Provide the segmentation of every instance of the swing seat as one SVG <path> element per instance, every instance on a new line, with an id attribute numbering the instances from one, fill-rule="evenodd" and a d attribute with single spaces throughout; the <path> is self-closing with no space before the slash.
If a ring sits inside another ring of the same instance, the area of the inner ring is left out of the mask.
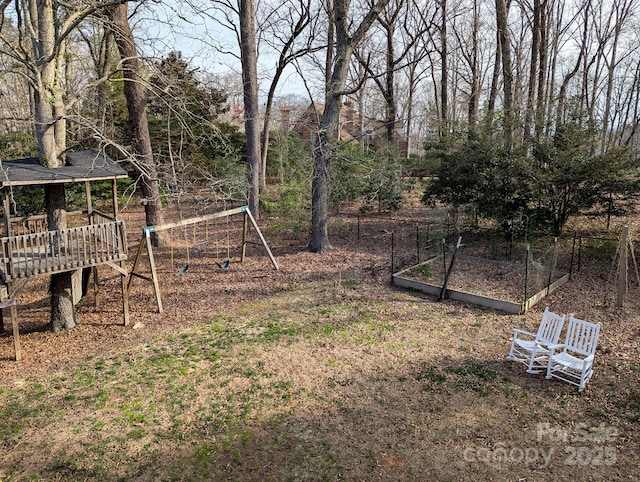
<path id="1" fill-rule="evenodd" d="M 182 275 L 188 272 L 189 268 L 190 268 L 190 264 L 186 264 L 181 270 L 177 271 L 177 274 Z"/>
<path id="2" fill-rule="evenodd" d="M 193 246 L 193 250 L 194 254 L 198 254 L 201 246 L 204 248 L 203 250 L 205 253 L 208 249 L 209 245 L 208 241 L 204 240 L 206 241 L 200 241 L 194 244 Z"/>
<path id="3" fill-rule="evenodd" d="M 218 263 L 220 262 L 215 263 L 223 270 L 226 271 L 229 269 L 231 261 L 229 260 L 231 259 L 227 259 L 224 263 Z"/>

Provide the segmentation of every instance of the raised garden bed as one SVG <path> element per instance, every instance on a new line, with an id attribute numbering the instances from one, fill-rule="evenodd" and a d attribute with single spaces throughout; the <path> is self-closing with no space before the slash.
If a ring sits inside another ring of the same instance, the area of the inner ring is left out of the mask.
<path id="1" fill-rule="evenodd" d="M 393 274 L 393 281 L 396 286 L 417 290 L 432 295 L 475 304 L 517 314 L 524 313 L 548 294 L 560 287 L 569 280 L 569 273 L 530 264 L 527 269 L 524 265 L 467 256 L 458 255 L 452 272 L 447 282 L 446 291 L 442 293 L 445 276 L 450 260 L 437 256 L 419 264 Z"/>

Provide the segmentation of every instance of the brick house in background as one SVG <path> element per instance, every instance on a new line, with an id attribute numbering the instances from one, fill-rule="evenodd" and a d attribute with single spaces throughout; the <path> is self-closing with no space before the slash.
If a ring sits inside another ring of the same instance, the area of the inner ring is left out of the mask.
<path id="1" fill-rule="evenodd" d="M 351 141 L 363 143 L 365 151 L 375 149 L 377 144 L 386 140 L 387 133 L 385 121 L 357 116 L 352 102 L 348 99 L 341 107 L 338 126 L 337 140 L 345 142 Z M 302 114 L 295 123 L 292 130 L 300 135 L 307 148 L 312 148 L 315 142 L 315 136 L 317 132 L 320 118 L 324 110 L 324 104 L 312 103 Z M 408 144 L 401 129 L 401 125 L 397 123 L 394 139 L 400 157 L 408 157 Z"/>

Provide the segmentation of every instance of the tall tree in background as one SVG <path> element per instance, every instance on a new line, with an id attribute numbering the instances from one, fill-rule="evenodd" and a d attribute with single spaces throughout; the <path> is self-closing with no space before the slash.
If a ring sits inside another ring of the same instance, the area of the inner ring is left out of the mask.
<path id="1" fill-rule="evenodd" d="M 163 218 L 158 178 L 151 143 L 146 112 L 147 95 L 143 80 L 140 74 L 140 68 L 134 36 L 129 24 L 127 2 L 106 8 L 116 44 L 120 53 L 124 79 L 124 93 L 127 103 L 131 127 L 132 143 L 133 149 L 137 158 L 135 164 L 141 176 L 141 187 L 145 202 L 145 220 L 147 225 L 158 225 L 163 223 Z M 162 244 L 162 238 L 155 232 L 154 243 Z"/>
<path id="2" fill-rule="evenodd" d="M 428 30 L 430 23 L 423 12 L 419 15 L 412 15 L 414 9 L 418 8 L 412 0 L 391 0 L 376 20 L 382 30 L 382 44 L 385 52 L 370 51 L 366 54 L 356 51 L 356 56 L 380 90 L 385 103 L 386 125 L 386 139 L 389 146 L 395 145 L 396 124 L 398 120 L 398 99 L 396 75 L 400 70 L 409 69 L 415 74 L 415 65 L 421 58 L 414 48 L 418 44 L 424 44 L 422 38 Z M 370 60 L 372 57 L 383 58 L 378 61 L 381 67 L 377 70 Z M 409 89 L 412 92 L 411 85 Z"/>
<path id="3" fill-rule="evenodd" d="M 263 121 L 261 153 L 262 158 L 261 173 L 261 186 L 266 188 L 266 180 L 267 158 L 269 143 L 269 130 L 275 93 L 282 75 L 287 66 L 303 55 L 313 50 L 311 46 L 313 35 L 309 35 L 305 44 L 300 48 L 296 48 L 295 42 L 304 33 L 314 20 L 311 15 L 311 0 L 300 0 L 274 5 L 264 14 L 269 19 L 269 28 L 272 34 L 272 40 L 265 39 L 275 50 L 279 51 L 278 58 L 268 91 Z M 275 45 L 275 41 L 280 41 L 281 45 Z M 316 18 L 320 15 L 315 14 Z"/>
<path id="4" fill-rule="evenodd" d="M 511 57 L 511 53 L 510 36 L 508 24 L 508 13 L 507 0 L 495 0 L 498 37 L 502 61 L 503 86 L 504 119 L 503 123 L 504 147 L 506 151 L 510 151 L 513 144 L 513 129 L 514 125 L 513 106 L 513 77 Z"/>
<path id="5" fill-rule="evenodd" d="M 441 22 L 439 27 L 440 43 L 441 76 L 440 79 L 440 132 L 441 137 L 446 137 L 448 130 L 448 94 L 449 84 L 448 53 L 447 23 L 448 21 L 447 0 L 439 0 L 439 5 L 441 13 Z"/>
<path id="6" fill-rule="evenodd" d="M 339 117 L 342 97 L 345 93 L 345 85 L 349 70 L 351 58 L 356 47 L 362 40 L 380 13 L 388 5 L 389 0 L 377 0 L 369 9 L 356 29 L 351 34 L 349 28 L 353 21 L 349 15 L 350 0 L 334 0 L 330 13 L 335 32 L 335 45 L 328 45 L 327 49 L 335 49 L 329 84 L 325 97 L 325 107 L 320 119 L 313 159 L 312 196 L 311 211 L 312 223 L 309 249 L 313 252 L 322 253 L 331 248 L 327 229 L 328 215 L 328 175 L 330 163 L 333 154 L 332 141 L 335 135 Z"/>
<path id="7" fill-rule="evenodd" d="M 259 218 L 259 198 L 261 163 L 258 91 L 257 62 L 257 52 L 255 28 L 255 7 L 254 0 L 238 0 L 239 6 L 240 32 L 240 44 L 242 71 L 244 107 L 244 117 L 246 140 L 245 155 L 247 164 L 248 188 L 248 206 L 255 219 Z"/>

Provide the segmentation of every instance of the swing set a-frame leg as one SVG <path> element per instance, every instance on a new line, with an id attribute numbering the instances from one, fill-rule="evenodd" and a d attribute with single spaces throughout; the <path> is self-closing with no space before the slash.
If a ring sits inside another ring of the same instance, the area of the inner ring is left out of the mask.
<path id="1" fill-rule="evenodd" d="M 163 307 L 155 262 L 152 248 L 151 239 L 152 226 L 143 229 L 143 234 L 136 255 L 133 267 L 131 271 L 126 290 L 128 296 L 132 283 L 134 277 L 138 277 L 144 279 L 152 281 L 156 298 L 158 310 L 159 314 L 163 312 Z M 151 278 L 143 275 L 137 271 L 141 261 L 143 250 L 146 248 L 148 254 L 151 271 Z"/>
<path id="2" fill-rule="evenodd" d="M 251 213 L 247 207 L 245 207 L 245 225 L 247 216 L 257 233 L 262 243 L 265 248 L 270 259 L 275 269 L 279 271 L 279 267 L 268 245 Z M 243 238 L 243 253 L 246 245 L 246 242 Z M 244 232 L 243 235 L 244 238 Z"/>

